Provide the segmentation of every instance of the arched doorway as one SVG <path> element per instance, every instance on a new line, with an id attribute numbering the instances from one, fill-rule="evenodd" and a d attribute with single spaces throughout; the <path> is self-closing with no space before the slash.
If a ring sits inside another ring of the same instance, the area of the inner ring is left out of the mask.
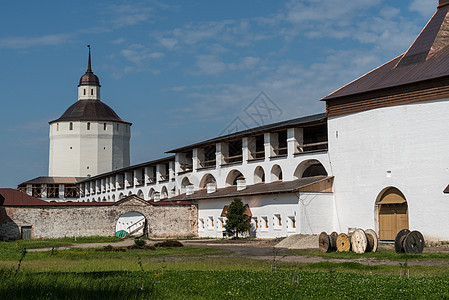
<path id="1" fill-rule="evenodd" d="M 120 237 L 131 236 L 141 236 L 145 233 L 146 219 L 141 213 L 137 212 L 128 212 L 121 215 L 118 219 L 116 223 L 116 236 Z"/>
<path id="2" fill-rule="evenodd" d="M 399 189 L 392 187 L 390 187 L 380 194 L 376 203 L 377 211 L 378 209 L 379 239 L 382 240 L 394 240 L 397 234 L 400 230 L 409 228 L 408 215 L 408 206 L 405 197 Z"/>

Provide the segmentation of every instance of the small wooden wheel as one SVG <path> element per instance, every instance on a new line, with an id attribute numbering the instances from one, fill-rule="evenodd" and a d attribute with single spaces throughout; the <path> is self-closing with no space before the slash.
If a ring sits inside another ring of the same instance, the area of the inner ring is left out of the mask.
<path id="1" fill-rule="evenodd" d="M 337 241 L 338 233 L 336 232 L 332 232 L 329 236 L 330 240 L 331 248 L 332 251 L 336 251 L 337 249 Z"/>
<path id="2" fill-rule="evenodd" d="M 366 252 L 376 252 L 378 248 L 378 237 L 376 232 L 372 229 L 367 229 L 365 232 L 365 233 L 368 243 L 367 247 Z"/>
<path id="3" fill-rule="evenodd" d="M 326 232 L 322 232 L 319 236 L 319 248 L 321 252 L 326 253 L 331 251 L 330 248 L 330 241 L 329 237 Z"/>
<path id="4" fill-rule="evenodd" d="M 352 250 L 356 253 L 365 253 L 367 246 L 367 239 L 365 233 L 362 229 L 357 228 L 353 233 L 352 237 L 351 238 L 351 242 Z"/>
<path id="5" fill-rule="evenodd" d="M 346 234 L 342 233 L 338 235 L 337 240 L 337 251 L 342 252 L 346 252 L 350 251 L 351 248 L 351 244 L 349 238 Z"/>
<path id="6" fill-rule="evenodd" d="M 406 236 L 410 231 L 407 229 L 403 229 L 397 233 L 395 240 L 395 249 L 396 253 L 404 253 L 404 249 L 403 249 L 401 241 L 400 241 L 402 236 Z"/>
<path id="7" fill-rule="evenodd" d="M 402 245 L 405 253 L 421 254 L 423 251 L 425 244 L 423 236 L 419 231 L 413 231 L 408 234 L 407 235 L 404 240 Z"/>

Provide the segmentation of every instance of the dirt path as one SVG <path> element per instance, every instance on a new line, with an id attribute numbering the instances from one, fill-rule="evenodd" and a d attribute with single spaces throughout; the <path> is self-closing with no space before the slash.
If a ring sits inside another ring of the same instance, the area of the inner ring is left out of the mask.
<path id="1" fill-rule="evenodd" d="M 304 263 L 309 263 L 330 262 L 334 263 L 353 262 L 359 263 L 365 265 L 399 265 L 399 261 L 379 260 L 371 258 L 340 259 L 315 256 L 303 256 L 289 255 L 287 249 L 273 247 L 278 243 L 278 240 L 240 241 L 230 241 L 207 239 L 200 239 L 198 240 L 179 240 L 186 246 L 215 248 L 227 251 L 229 253 L 219 256 L 232 257 L 240 257 L 259 260 L 270 261 L 275 260 L 279 262 Z M 56 248 L 62 250 L 73 248 L 100 248 L 109 245 L 116 247 L 126 247 L 134 244 L 134 239 L 127 239 L 122 241 L 113 243 L 97 243 L 75 244 L 68 246 Z M 433 260 L 417 261 L 409 260 L 407 264 L 411 265 L 434 266 L 440 265 L 449 266 L 449 260 L 440 260 L 442 261 Z M 447 251 L 448 247 L 441 248 L 435 247 L 425 248 L 425 252 Z M 53 248 L 41 248 L 37 249 L 28 249 L 32 252 L 41 251 L 49 251 Z M 387 249 L 394 248 L 389 245 L 383 245 L 382 248 Z M 149 246 L 159 241 L 148 241 Z"/>
<path id="2" fill-rule="evenodd" d="M 289 255 L 287 249 L 274 248 L 274 244 L 257 242 L 241 243 L 220 243 L 219 241 L 201 240 L 188 241 L 181 241 L 186 245 L 190 246 L 207 247 L 222 249 L 230 252 L 229 256 L 243 257 L 245 258 L 269 261 L 273 261 L 275 259 L 279 262 L 304 263 L 309 263 L 330 262 L 334 263 L 353 262 L 359 263 L 365 265 L 399 265 L 400 261 L 379 260 L 371 258 L 341 259 L 321 257 L 319 256 L 303 256 Z M 419 265 L 426 266 L 449 265 L 449 260 L 427 260 L 423 261 L 415 260 L 409 260 L 407 265 Z M 426 248 L 425 252 L 436 252 L 431 248 Z M 394 248 L 394 247 L 386 244 L 383 248 L 387 249 Z"/>
<path id="3" fill-rule="evenodd" d="M 125 239 L 125 240 L 118 242 L 98 243 L 88 243 L 72 244 L 71 246 L 55 247 L 55 249 L 62 250 L 66 250 L 72 248 L 101 248 L 106 246 L 111 245 L 115 247 L 126 247 L 134 244 L 134 239 Z M 46 251 L 50 251 L 53 249 L 51 248 L 38 248 L 34 249 L 27 249 L 27 251 L 32 252 Z"/>

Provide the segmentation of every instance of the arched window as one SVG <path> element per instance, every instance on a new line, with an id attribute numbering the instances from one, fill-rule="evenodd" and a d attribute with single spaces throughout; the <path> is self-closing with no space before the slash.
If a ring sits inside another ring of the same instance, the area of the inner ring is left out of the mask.
<path id="1" fill-rule="evenodd" d="M 69 124 L 69 130 L 73 130 L 73 124 L 71 121 Z"/>
<path id="2" fill-rule="evenodd" d="M 168 198 L 168 191 L 166 187 L 164 186 L 161 191 L 161 199 L 165 199 Z"/>
<path id="3" fill-rule="evenodd" d="M 55 130 L 59 131 L 59 123 L 57 123 L 57 128 L 56 126 L 57 129 Z"/>
<path id="4" fill-rule="evenodd" d="M 90 126 L 91 128 L 90 124 L 91 125 L 89 121 L 87 124 L 87 130 L 90 130 Z"/>
<path id="5" fill-rule="evenodd" d="M 84 89 L 84 95 L 86 95 L 86 89 Z"/>
<path id="6" fill-rule="evenodd" d="M 94 95 L 94 92 L 92 88 L 91 91 L 91 95 Z"/>
<path id="7" fill-rule="evenodd" d="M 204 175 L 200 182 L 199 187 L 200 188 L 206 188 L 208 183 L 216 183 L 216 180 L 214 176 L 210 174 L 205 174 L 207 175 Z"/>
<path id="8" fill-rule="evenodd" d="M 244 179 L 246 179 L 245 178 L 242 173 L 237 170 L 232 170 L 228 175 L 226 179 L 226 186 L 232 186 L 237 185 L 237 180 Z"/>
<path id="9" fill-rule="evenodd" d="M 260 166 L 259 166 L 255 169 L 254 174 L 254 184 L 261 183 L 265 182 L 265 174 L 263 168 Z"/>
<path id="10" fill-rule="evenodd" d="M 317 160 L 315 159 L 310 159 L 312 160 L 307 160 L 300 163 L 296 169 L 294 173 L 294 178 L 298 179 L 303 178 L 313 177 L 320 176 L 328 176 L 328 174 L 326 170 L 322 164 Z"/>
<path id="11" fill-rule="evenodd" d="M 271 181 L 282 181 L 283 177 L 282 170 L 279 165 L 274 165 L 271 171 Z"/>

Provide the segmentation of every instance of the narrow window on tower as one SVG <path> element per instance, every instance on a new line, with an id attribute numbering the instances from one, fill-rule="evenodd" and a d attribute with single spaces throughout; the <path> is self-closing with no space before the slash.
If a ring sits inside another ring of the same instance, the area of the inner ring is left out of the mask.
<path id="1" fill-rule="evenodd" d="M 94 93 L 93 89 L 91 89 L 91 95 L 95 94 Z"/>
<path id="2" fill-rule="evenodd" d="M 56 130 L 59 131 L 59 123 L 57 123 L 57 125 Z"/>
<path id="3" fill-rule="evenodd" d="M 87 124 L 87 130 L 90 130 L 90 125 L 91 125 L 89 121 Z"/>
<path id="4" fill-rule="evenodd" d="M 119 124 L 116 125 L 116 130 L 119 131 Z"/>
<path id="5" fill-rule="evenodd" d="M 86 89 L 84 89 L 84 95 L 86 95 Z"/>
<path id="6" fill-rule="evenodd" d="M 104 130 L 107 130 L 107 123 L 104 123 Z"/>
<path id="7" fill-rule="evenodd" d="M 73 130 L 73 124 L 71 121 L 69 125 L 69 130 Z"/>

